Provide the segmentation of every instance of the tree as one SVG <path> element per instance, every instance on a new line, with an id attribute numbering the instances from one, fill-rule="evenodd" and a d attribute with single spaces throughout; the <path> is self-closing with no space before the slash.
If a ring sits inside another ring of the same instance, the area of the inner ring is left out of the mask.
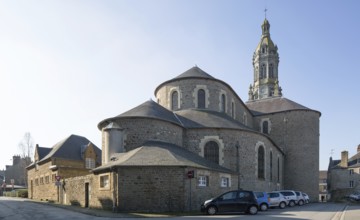
<path id="1" fill-rule="evenodd" d="M 27 172 L 26 168 L 31 162 L 31 158 L 33 158 L 34 150 L 34 141 L 30 133 L 26 131 L 23 138 L 20 142 L 18 146 L 18 147 L 20 151 L 20 159 L 19 164 L 15 166 L 15 164 L 13 165 L 15 170 L 15 168 L 19 169 L 19 178 L 18 180 L 20 184 L 25 184 L 23 185 L 27 186 Z"/>
<path id="2" fill-rule="evenodd" d="M 21 158 L 28 158 L 26 157 L 32 158 L 34 151 L 33 153 L 34 147 L 34 141 L 30 133 L 31 132 L 26 132 L 24 135 L 23 139 L 20 142 L 18 146 L 20 151 L 20 154 Z"/>

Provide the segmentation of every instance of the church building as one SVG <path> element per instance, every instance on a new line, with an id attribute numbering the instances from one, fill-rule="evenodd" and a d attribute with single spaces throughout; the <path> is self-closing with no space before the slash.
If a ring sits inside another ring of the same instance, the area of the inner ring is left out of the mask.
<path id="1" fill-rule="evenodd" d="M 317 201 L 318 195 L 319 160 L 319 124 L 320 112 L 306 107 L 284 97 L 279 82 L 279 59 L 278 48 L 270 37 L 270 24 L 266 18 L 261 26 L 262 34 L 253 56 L 253 81 L 249 88 L 249 100 L 244 102 L 229 84 L 213 76 L 196 66 L 171 79 L 167 80 L 156 87 L 154 93 L 156 99 L 147 101 L 130 110 L 116 116 L 104 119 L 97 125 L 102 134 L 102 165 L 93 169 L 91 174 L 82 177 L 65 179 L 63 203 L 69 204 L 75 201 L 82 206 L 89 207 L 111 208 L 123 211 L 182 211 L 199 210 L 201 202 L 227 191 L 239 188 L 266 192 L 283 189 L 299 190 L 307 193 L 313 201 Z"/>

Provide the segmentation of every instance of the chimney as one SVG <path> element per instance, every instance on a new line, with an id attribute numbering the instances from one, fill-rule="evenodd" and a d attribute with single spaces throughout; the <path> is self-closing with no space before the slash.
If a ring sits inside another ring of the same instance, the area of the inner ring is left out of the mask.
<path id="1" fill-rule="evenodd" d="M 357 153 L 359 153 L 360 151 L 360 143 L 357 148 Z"/>
<path id="2" fill-rule="evenodd" d="M 342 151 L 341 154 L 341 159 L 340 166 L 344 168 L 347 168 L 348 164 L 348 151 Z"/>

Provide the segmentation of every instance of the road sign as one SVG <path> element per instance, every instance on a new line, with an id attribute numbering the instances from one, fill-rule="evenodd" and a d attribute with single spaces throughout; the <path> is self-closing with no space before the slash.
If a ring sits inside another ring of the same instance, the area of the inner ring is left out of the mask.
<path id="1" fill-rule="evenodd" d="M 55 184 L 57 186 L 61 186 L 61 182 L 60 181 L 56 181 Z"/>
<path id="2" fill-rule="evenodd" d="M 55 176 L 56 181 L 60 181 L 61 180 L 61 176 Z"/>

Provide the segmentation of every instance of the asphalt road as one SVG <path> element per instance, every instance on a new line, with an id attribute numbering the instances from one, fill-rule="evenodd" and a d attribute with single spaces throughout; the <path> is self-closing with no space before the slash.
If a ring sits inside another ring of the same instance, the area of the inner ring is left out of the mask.
<path id="1" fill-rule="evenodd" d="M 260 212 L 256 215 L 253 216 L 244 214 L 230 215 L 223 215 L 209 216 L 198 213 L 179 215 L 175 216 L 133 213 L 114 213 L 107 211 L 94 210 L 77 207 L 52 204 L 48 204 L 40 202 L 36 202 L 26 199 L 11 198 L 5 197 L 0 197 L 0 220 L 44 220 L 49 219 L 53 220 L 62 219 L 70 220 L 74 219 L 101 220 L 118 218 L 127 219 L 141 219 L 150 218 L 153 220 L 162 219 L 160 220 L 169 219 L 241 219 L 245 220 L 247 219 L 256 220 L 260 219 L 273 220 L 277 219 L 284 220 L 289 219 L 312 220 L 360 220 L 360 205 L 340 203 L 318 203 L 308 204 L 300 207 L 298 206 L 282 209 L 270 209 L 265 212 Z"/>

